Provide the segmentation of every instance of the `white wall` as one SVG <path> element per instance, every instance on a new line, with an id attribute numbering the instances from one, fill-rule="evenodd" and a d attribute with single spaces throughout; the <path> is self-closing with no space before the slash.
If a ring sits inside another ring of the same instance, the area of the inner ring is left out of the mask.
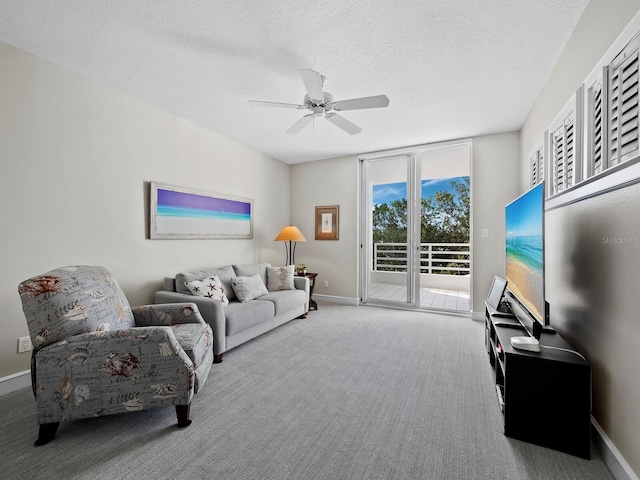
<path id="1" fill-rule="evenodd" d="M 319 273 L 314 294 L 342 297 L 354 302 L 358 295 L 358 240 L 359 170 L 359 161 L 355 156 L 291 165 L 291 219 L 293 224 L 298 226 L 308 241 L 297 245 L 296 262 L 306 264 L 308 271 Z M 339 240 L 315 240 L 315 206 L 340 205 Z M 323 287 L 326 279 L 329 283 L 329 288 Z"/>
<path id="2" fill-rule="evenodd" d="M 472 227 L 473 231 L 472 254 L 473 261 L 472 272 L 473 318 L 484 319 L 484 302 L 490 289 L 494 276 L 505 277 L 505 223 L 504 210 L 506 205 L 518 196 L 520 170 L 518 161 L 520 148 L 519 131 L 473 138 L 472 163 Z M 482 230 L 488 230 L 488 237 L 482 238 Z"/>
<path id="3" fill-rule="evenodd" d="M 546 217 L 546 293 L 551 309 L 551 323 L 573 346 L 586 356 L 592 365 L 592 415 L 637 476 L 640 472 L 640 383 L 637 378 L 640 361 L 640 331 L 638 327 L 638 273 L 640 269 L 640 245 L 636 243 L 606 243 L 603 238 L 640 237 L 637 218 L 640 207 L 640 187 L 636 185 L 549 211 Z M 528 155 L 542 137 L 544 130 L 599 61 L 640 8 L 639 0 L 591 0 L 552 73 L 523 126 L 521 140 L 521 190 L 527 187 Z"/>
<path id="4" fill-rule="evenodd" d="M 184 270 L 235 263 L 258 261 L 282 263 L 281 244 L 273 242 L 280 229 L 289 222 L 289 166 L 253 150 L 102 86 L 0 42 L 0 220 L 0 304 L 2 312 L 0 323 L 0 377 L 30 369 L 30 354 L 17 354 L 17 337 L 29 335 L 17 291 L 18 282 L 60 266 L 75 264 L 99 264 L 108 268 L 120 282 L 132 305 L 150 303 L 163 278 Z M 254 240 L 148 240 L 148 181 L 157 181 L 255 199 Z"/>
<path id="5" fill-rule="evenodd" d="M 296 261 L 306 263 L 309 271 L 316 271 L 321 264 L 315 293 L 348 298 L 355 300 L 358 296 L 359 195 L 359 160 L 355 156 L 293 165 L 291 169 L 291 221 L 300 228 L 308 241 L 298 245 Z M 494 275 L 504 276 L 504 206 L 518 195 L 519 163 L 519 132 L 499 134 L 473 138 L 472 163 L 472 219 L 474 231 L 472 243 L 473 253 L 473 310 L 483 318 L 484 302 Z M 338 242 L 314 240 L 314 206 L 340 204 L 341 211 L 340 238 Z M 489 229 L 489 238 L 481 238 L 481 229 Z M 324 288 L 323 280 L 329 280 L 329 288 Z"/>

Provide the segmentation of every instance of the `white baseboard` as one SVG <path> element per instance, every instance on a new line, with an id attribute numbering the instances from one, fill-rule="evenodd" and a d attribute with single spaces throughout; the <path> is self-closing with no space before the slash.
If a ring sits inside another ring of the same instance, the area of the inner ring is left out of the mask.
<path id="1" fill-rule="evenodd" d="M 593 428 L 592 442 L 607 466 L 617 480 L 640 480 L 604 431 L 592 416 L 591 421 Z"/>
<path id="2" fill-rule="evenodd" d="M 29 386 L 31 385 L 31 381 L 30 370 L 25 370 L 27 371 L 20 372 L 4 377 L 0 378 L 0 396 L 5 395 Z"/>
<path id="3" fill-rule="evenodd" d="M 352 306 L 359 306 L 359 299 L 355 298 L 335 296 L 329 295 L 316 294 L 314 293 L 313 297 L 315 301 L 316 300 L 326 301 L 326 302 Z"/>

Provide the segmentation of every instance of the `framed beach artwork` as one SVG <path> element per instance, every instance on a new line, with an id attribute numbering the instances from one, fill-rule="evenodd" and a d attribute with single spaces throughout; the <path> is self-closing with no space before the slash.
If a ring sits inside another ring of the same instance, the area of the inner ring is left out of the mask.
<path id="1" fill-rule="evenodd" d="M 315 207 L 315 240 L 339 240 L 339 205 L 333 205 L 331 206 L 319 206 Z"/>
<path id="2" fill-rule="evenodd" d="M 225 238 L 248 239 L 253 238 L 253 200 L 249 199 L 219 194 L 154 182 L 151 182 L 150 193 L 150 239 L 221 239 Z"/>

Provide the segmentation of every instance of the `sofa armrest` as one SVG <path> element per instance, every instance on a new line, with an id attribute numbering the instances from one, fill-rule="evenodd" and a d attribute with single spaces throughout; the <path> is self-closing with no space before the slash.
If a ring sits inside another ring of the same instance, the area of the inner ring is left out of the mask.
<path id="1" fill-rule="evenodd" d="M 170 292 L 162 290 L 155 293 L 154 298 L 155 304 L 192 303 L 196 305 L 204 321 L 210 325 L 213 331 L 214 337 L 214 354 L 217 355 L 225 351 L 226 339 L 226 319 L 223 305 L 221 301 L 177 292 Z"/>
<path id="2" fill-rule="evenodd" d="M 196 304 L 192 302 L 187 303 L 178 303 L 140 306 L 131 308 L 134 317 L 136 327 L 157 326 L 167 326 L 180 324 L 197 323 L 206 324 L 200 313 Z"/>
<path id="3" fill-rule="evenodd" d="M 302 290 L 306 292 L 305 312 L 309 312 L 309 306 L 310 286 L 310 282 L 308 277 L 300 276 L 294 276 L 294 285 L 296 289 Z"/>

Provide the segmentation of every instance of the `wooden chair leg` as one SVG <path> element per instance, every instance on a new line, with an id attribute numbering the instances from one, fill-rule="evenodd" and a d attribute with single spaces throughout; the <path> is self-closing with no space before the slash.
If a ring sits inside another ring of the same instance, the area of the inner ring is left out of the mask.
<path id="1" fill-rule="evenodd" d="M 190 404 L 185 405 L 175 405 L 177 415 L 178 423 L 178 428 L 185 428 L 189 426 L 193 422 L 189 419 L 190 411 Z"/>
<path id="2" fill-rule="evenodd" d="M 38 439 L 34 442 L 34 446 L 39 446 L 44 445 L 48 443 L 54 439 L 56 433 L 59 426 L 59 422 L 54 423 L 40 424 L 39 429 L 39 435 Z"/>

